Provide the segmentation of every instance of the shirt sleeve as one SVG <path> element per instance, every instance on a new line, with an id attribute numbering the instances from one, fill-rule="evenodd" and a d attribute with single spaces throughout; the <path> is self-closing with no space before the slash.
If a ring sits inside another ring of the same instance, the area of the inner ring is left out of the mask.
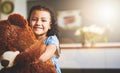
<path id="1" fill-rule="evenodd" d="M 45 40 L 45 44 L 47 45 L 51 44 L 55 44 L 56 46 L 57 51 L 55 52 L 58 54 L 54 55 L 58 58 L 60 56 L 60 52 L 59 41 L 56 35 L 52 36 L 50 36 L 46 39 L 48 40 Z"/>

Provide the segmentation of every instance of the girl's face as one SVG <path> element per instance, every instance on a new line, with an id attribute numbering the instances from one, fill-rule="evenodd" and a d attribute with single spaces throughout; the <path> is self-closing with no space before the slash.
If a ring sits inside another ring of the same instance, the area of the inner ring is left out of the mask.
<path id="1" fill-rule="evenodd" d="M 39 36 L 40 35 L 45 35 L 46 37 L 47 32 L 51 27 L 50 28 L 51 20 L 50 13 L 47 11 L 40 10 L 36 10 L 31 13 L 30 21 L 30 25 L 32 29 L 35 34 L 35 35 Z"/>

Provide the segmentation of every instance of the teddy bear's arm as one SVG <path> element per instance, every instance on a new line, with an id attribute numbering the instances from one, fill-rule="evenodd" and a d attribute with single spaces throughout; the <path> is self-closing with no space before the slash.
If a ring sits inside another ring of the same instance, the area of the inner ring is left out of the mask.
<path id="1" fill-rule="evenodd" d="M 15 64 L 24 65 L 32 63 L 39 59 L 40 55 L 45 51 L 46 45 L 41 41 L 39 41 L 37 42 L 28 48 L 23 52 L 22 52 L 18 55 L 17 55 L 15 60 Z"/>

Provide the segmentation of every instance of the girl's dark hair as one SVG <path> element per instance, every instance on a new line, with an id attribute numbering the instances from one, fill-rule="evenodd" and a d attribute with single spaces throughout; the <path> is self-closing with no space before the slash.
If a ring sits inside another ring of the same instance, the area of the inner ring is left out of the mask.
<path id="1" fill-rule="evenodd" d="M 51 9 L 44 6 L 38 5 L 34 6 L 30 9 L 29 15 L 28 13 L 28 22 L 30 26 L 30 18 L 33 11 L 37 10 L 41 10 L 48 11 L 50 13 L 51 19 L 51 24 L 52 22 L 51 26 L 50 24 L 51 28 L 49 31 L 48 29 L 47 36 L 55 35 L 58 36 L 58 31 L 59 33 L 58 29 L 57 20 L 55 15 L 53 11 L 51 10 L 49 10 Z"/>

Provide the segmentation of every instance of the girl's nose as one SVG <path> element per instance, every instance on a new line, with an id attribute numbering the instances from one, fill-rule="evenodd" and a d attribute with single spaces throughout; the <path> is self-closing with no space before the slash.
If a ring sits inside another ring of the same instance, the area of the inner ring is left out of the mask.
<path id="1" fill-rule="evenodd" d="M 41 20 L 37 20 L 36 24 L 39 25 L 41 25 L 42 24 Z"/>

